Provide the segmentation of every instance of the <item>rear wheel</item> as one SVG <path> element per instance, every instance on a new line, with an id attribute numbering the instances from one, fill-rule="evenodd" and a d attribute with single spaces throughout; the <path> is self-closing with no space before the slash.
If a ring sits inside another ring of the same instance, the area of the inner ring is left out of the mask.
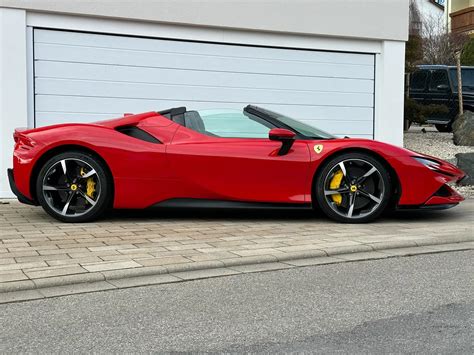
<path id="1" fill-rule="evenodd" d="M 435 124 L 436 129 L 440 132 L 450 132 L 452 131 L 452 127 L 451 123 L 447 124 Z"/>
<path id="2" fill-rule="evenodd" d="M 317 177 L 315 188 L 316 201 L 321 210 L 329 217 L 339 222 L 352 223 L 362 223 L 371 221 L 381 215 L 386 208 L 391 198 L 392 187 L 389 174 L 385 167 L 378 160 L 367 154 L 359 153 L 346 153 L 330 160 L 323 166 Z"/>
<path id="3" fill-rule="evenodd" d="M 45 211 L 56 219 L 66 222 L 86 222 L 99 218 L 110 205 L 112 190 L 109 176 L 103 162 L 90 154 L 74 151 L 59 154 L 47 161 L 41 169 L 36 182 L 37 199 Z"/>

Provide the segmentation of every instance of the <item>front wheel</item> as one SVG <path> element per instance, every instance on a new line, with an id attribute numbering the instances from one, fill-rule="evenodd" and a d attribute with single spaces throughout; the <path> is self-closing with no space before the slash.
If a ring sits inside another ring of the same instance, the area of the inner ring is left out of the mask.
<path id="1" fill-rule="evenodd" d="M 351 223 L 363 223 L 371 221 L 381 215 L 386 208 L 391 198 L 392 188 L 390 175 L 384 165 L 370 155 L 361 153 L 346 153 L 332 159 L 323 166 L 316 179 L 315 190 L 316 202 L 323 212 L 330 218 L 340 222 Z"/>
<path id="2" fill-rule="evenodd" d="M 44 210 L 53 217 L 64 222 L 87 222 L 98 218 L 110 206 L 112 189 L 108 172 L 103 162 L 92 155 L 75 151 L 70 151 L 54 156 L 45 163 L 39 172 L 36 184 L 37 198 Z"/>

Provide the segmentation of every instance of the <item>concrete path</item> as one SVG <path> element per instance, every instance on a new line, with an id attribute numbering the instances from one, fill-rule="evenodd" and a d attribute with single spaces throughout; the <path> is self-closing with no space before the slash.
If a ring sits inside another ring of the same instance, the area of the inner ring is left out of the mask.
<path id="1" fill-rule="evenodd" d="M 399 213 L 371 224 L 355 225 L 334 223 L 309 211 L 293 211 L 187 210 L 119 211 L 96 223 L 84 224 L 66 224 L 55 221 L 44 213 L 41 208 L 22 205 L 17 202 L 0 205 L 0 302 L 21 299 L 40 298 L 75 292 L 107 288 L 128 287 L 135 285 L 175 281 L 174 275 L 179 273 L 185 279 L 279 268 L 322 262 L 308 259 L 324 257 L 326 262 L 366 258 L 381 258 L 393 255 L 472 248 L 474 237 L 474 199 L 469 199 L 459 206 L 448 211 Z M 21 295 L 13 291 L 24 291 Z M 82 284 L 79 288 L 72 286 Z"/>

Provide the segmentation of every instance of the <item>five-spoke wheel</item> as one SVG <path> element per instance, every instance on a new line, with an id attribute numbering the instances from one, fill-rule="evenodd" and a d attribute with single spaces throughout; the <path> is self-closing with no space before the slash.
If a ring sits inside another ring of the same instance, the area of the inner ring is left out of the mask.
<path id="1" fill-rule="evenodd" d="M 43 166 L 38 176 L 36 188 L 38 200 L 44 209 L 52 216 L 63 221 L 72 222 L 83 222 L 91 220 L 98 217 L 108 206 L 110 193 L 109 180 L 108 175 L 103 163 L 98 159 L 88 154 L 80 152 L 66 152 L 52 158 Z"/>
<path id="2" fill-rule="evenodd" d="M 318 205 L 327 216 L 339 221 L 353 223 L 367 222 L 374 219 L 380 215 L 386 207 L 391 196 L 391 187 L 390 176 L 385 167 L 376 159 L 369 155 L 358 153 L 348 153 L 333 158 L 323 166 L 316 179 L 316 199 Z"/>

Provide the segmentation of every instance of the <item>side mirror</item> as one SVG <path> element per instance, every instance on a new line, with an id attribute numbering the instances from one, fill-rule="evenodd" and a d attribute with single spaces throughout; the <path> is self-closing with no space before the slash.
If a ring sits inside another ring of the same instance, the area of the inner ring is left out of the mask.
<path id="1" fill-rule="evenodd" d="M 289 151 L 294 142 L 296 135 L 295 133 L 287 129 L 279 128 L 275 128 L 270 130 L 269 135 L 269 139 L 273 141 L 279 141 L 283 144 L 282 145 L 278 153 L 279 156 L 286 155 Z"/>
<path id="2" fill-rule="evenodd" d="M 441 85 L 437 85 L 437 87 L 436 87 L 438 91 L 443 91 L 445 92 L 450 90 L 450 87 L 446 84 L 439 84 Z"/>

